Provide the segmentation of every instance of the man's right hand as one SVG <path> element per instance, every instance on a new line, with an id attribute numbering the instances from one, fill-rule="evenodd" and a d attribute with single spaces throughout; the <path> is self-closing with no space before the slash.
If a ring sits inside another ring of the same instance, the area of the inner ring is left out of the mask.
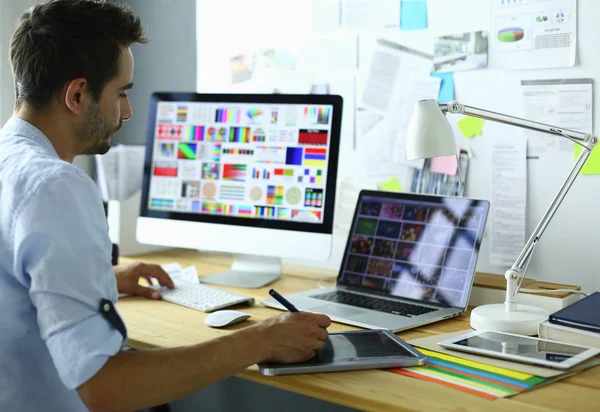
<path id="1" fill-rule="evenodd" d="M 324 315 L 306 312 L 298 312 L 294 313 L 288 313 L 267 319 L 257 326 L 260 330 L 261 339 L 266 350 L 264 362 L 291 363 L 306 361 L 314 356 L 318 350 L 323 349 L 328 338 L 328 333 L 326 329 L 331 323 L 330 318 Z"/>

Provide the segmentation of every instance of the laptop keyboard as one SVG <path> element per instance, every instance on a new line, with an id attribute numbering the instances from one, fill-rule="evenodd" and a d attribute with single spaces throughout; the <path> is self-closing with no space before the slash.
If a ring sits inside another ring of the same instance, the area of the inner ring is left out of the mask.
<path id="1" fill-rule="evenodd" d="M 395 301 L 341 291 L 334 291 L 328 293 L 311 296 L 314 298 L 336 303 L 344 304 L 378 311 L 407 317 L 414 316 L 418 316 L 438 310 L 437 308 L 433 308 L 404 303 Z"/>

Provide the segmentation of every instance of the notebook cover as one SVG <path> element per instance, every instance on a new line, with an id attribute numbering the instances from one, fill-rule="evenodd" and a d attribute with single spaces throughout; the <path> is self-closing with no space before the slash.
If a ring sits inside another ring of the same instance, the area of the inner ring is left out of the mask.
<path id="1" fill-rule="evenodd" d="M 600 292 L 594 292 L 594 293 L 556 312 L 550 315 L 549 322 L 555 324 L 600 333 Z"/>

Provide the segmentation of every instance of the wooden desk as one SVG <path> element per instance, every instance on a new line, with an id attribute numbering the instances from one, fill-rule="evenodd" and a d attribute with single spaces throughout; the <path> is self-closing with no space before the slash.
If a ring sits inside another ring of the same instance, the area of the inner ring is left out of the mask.
<path id="1" fill-rule="evenodd" d="M 446 410 L 501 411 L 596 410 L 600 396 L 600 366 L 563 380 L 510 398 L 490 401 L 440 385 L 380 370 L 269 377 L 260 374 L 254 365 L 237 376 L 256 382 L 332 402 L 364 410 L 420 410 L 429 411 Z M 202 322 L 206 314 L 166 302 L 159 302 L 136 298 L 126 298 L 119 301 L 118 308 L 127 325 L 129 337 L 128 345 L 136 349 L 164 348 L 196 344 L 228 333 L 255 323 L 282 312 L 261 306 L 258 302 L 268 297 L 268 288 L 250 290 L 246 289 L 224 288 L 241 293 L 253 295 L 258 303 L 253 307 L 240 307 L 253 316 L 250 320 L 226 329 L 211 329 Z M 231 260 L 213 255 L 201 255 L 193 251 L 172 250 L 143 256 L 134 259 L 154 263 L 178 262 L 183 266 L 195 265 L 200 275 L 214 274 L 227 269 Z M 285 276 L 271 285 L 283 294 L 315 288 L 317 280 L 327 276 L 335 277 L 334 272 L 294 267 L 284 267 Z M 469 328 L 469 318 L 467 314 L 460 317 L 428 325 L 397 334 L 405 340 L 462 330 Z M 350 326 L 334 323 L 329 330 L 336 331 L 357 329 Z M 122 258 L 120 263 L 126 263 L 134 260 Z"/>

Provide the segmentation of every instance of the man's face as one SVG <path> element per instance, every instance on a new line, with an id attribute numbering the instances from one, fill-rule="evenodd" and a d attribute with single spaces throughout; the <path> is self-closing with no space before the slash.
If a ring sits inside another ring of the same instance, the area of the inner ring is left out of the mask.
<path id="1" fill-rule="evenodd" d="M 77 133 L 81 140 L 83 148 L 80 154 L 90 155 L 107 153 L 110 148 L 110 141 L 117 131 L 121 128 L 123 121 L 127 120 L 133 116 L 127 92 L 133 85 L 133 57 L 130 48 L 121 48 L 121 53 L 118 64 L 118 74 L 104 88 L 97 102 L 93 101 L 84 114 L 83 120 L 78 127 Z"/>

